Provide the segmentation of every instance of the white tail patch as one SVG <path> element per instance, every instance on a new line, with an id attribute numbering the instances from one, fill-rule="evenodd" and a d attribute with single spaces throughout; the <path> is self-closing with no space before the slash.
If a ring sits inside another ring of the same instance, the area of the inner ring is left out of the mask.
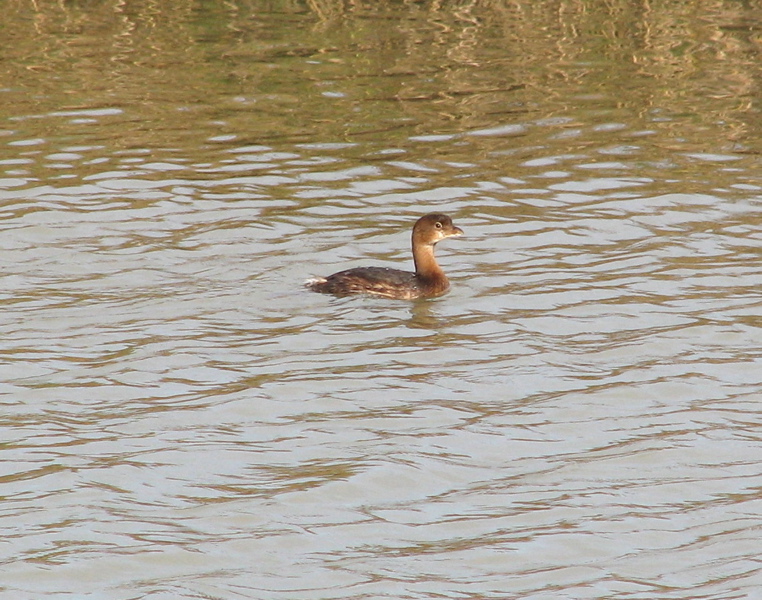
<path id="1" fill-rule="evenodd" d="M 322 277 L 313 277 L 315 278 L 310 278 L 304 281 L 304 286 L 310 288 L 314 287 L 316 285 L 322 284 L 326 282 L 326 279 Z"/>

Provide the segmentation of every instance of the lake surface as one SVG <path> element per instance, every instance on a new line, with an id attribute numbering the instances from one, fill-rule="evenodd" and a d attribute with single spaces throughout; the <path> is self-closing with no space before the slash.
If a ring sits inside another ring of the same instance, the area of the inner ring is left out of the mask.
<path id="1" fill-rule="evenodd" d="M 116 2 L 10 4 L 0 22 L 4 44 L 0 90 L 0 400 L 1 598 L 105 599 L 297 599 L 432 598 L 685 600 L 755 598 L 762 586 L 762 427 L 762 209 L 759 12 L 736 2 L 639 8 L 627 3 L 469 3 Z M 409 230 L 419 215 L 445 211 L 466 234 L 436 248 L 453 288 L 444 298 L 413 302 L 317 295 L 301 287 L 306 278 L 368 264 L 410 269 Z"/>

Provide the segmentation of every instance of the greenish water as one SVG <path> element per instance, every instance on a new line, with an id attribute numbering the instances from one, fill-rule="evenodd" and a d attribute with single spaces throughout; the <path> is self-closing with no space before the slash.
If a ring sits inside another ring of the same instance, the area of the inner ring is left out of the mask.
<path id="1" fill-rule="evenodd" d="M 0 596 L 10 598 L 561 598 L 676 599 L 753 597 L 761 582 L 759 562 L 760 262 L 759 16 L 743 4 L 522 3 L 111 2 L 11 3 L 0 20 L 0 229 L 0 398 L 2 529 Z M 303 279 L 365 264 L 410 268 L 409 228 L 419 215 L 435 210 L 450 214 L 467 235 L 440 245 L 438 255 L 454 287 L 448 295 L 427 303 L 329 297 L 303 290 Z"/>

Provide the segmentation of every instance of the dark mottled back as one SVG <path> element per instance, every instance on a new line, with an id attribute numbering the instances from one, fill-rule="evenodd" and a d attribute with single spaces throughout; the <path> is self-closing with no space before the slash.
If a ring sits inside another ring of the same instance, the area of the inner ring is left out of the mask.
<path id="1" fill-rule="evenodd" d="M 414 273 L 395 269 L 380 267 L 360 267 L 339 272 L 329 276 L 324 279 L 311 282 L 309 286 L 313 291 L 341 296 L 357 294 L 370 294 L 394 298 L 408 299 L 420 297 L 424 291 Z"/>

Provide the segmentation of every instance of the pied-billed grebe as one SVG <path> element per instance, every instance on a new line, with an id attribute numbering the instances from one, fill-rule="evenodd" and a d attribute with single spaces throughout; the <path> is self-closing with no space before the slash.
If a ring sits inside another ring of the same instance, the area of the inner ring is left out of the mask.
<path id="1" fill-rule="evenodd" d="M 444 214 L 434 213 L 421 217 L 414 225 L 412 235 L 412 250 L 415 267 L 415 273 L 395 269 L 379 267 L 360 267 L 339 272 L 324 278 L 309 279 L 305 285 L 314 291 L 339 296 L 358 294 L 366 294 L 396 299 L 410 299 L 434 297 L 444 294 L 450 286 L 447 278 L 435 259 L 434 250 L 436 243 L 445 238 L 463 235 L 463 230 L 453 225 L 450 217 Z"/>

